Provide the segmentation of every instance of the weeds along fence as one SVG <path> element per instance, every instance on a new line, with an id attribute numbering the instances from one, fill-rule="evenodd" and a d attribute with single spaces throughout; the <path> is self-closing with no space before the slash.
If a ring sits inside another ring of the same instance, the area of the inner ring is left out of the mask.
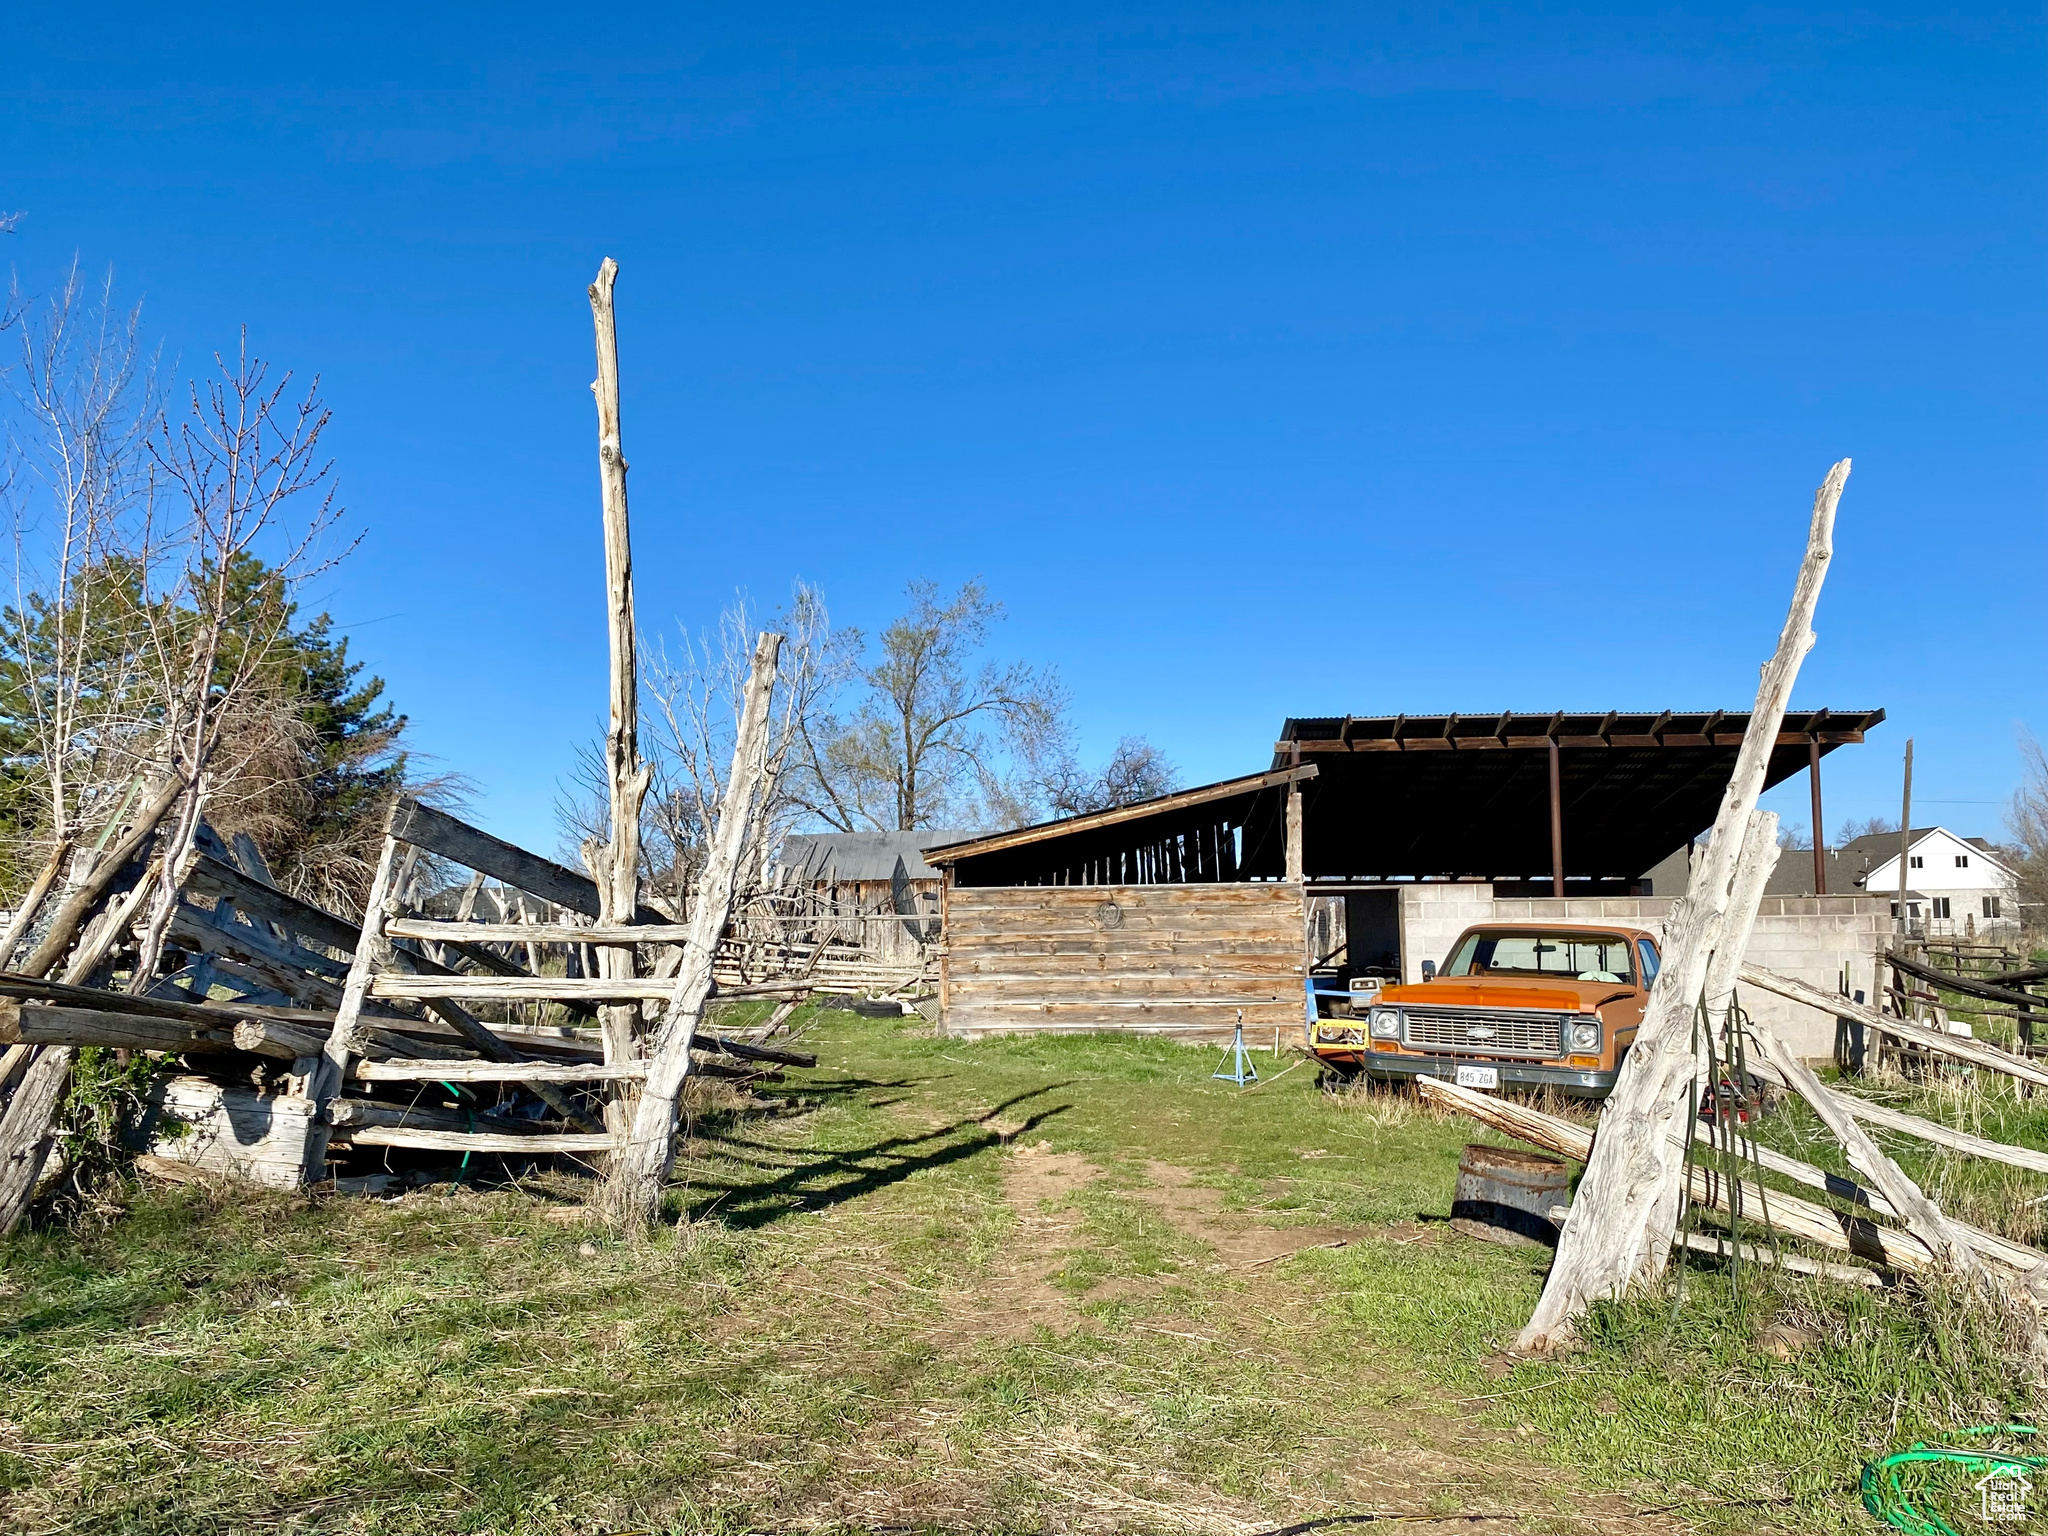
<path id="1" fill-rule="evenodd" d="M 1719 1020 L 1702 1020 L 1703 1048 L 1690 1094 L 1701 1112 L 1687 1125 L 1685 1205 L 1675 1240 L 1681 1248 L 1733 1263 L 1769 1266 L 1861 1285 L 1888 1284 L 1903 1276 L 1971 1298 L 2001 1317 L 2023 1316 L 2025 1352 L 2037 1372 L 2048 1360 L 2042 1322 L 2048 1305 L 2048 1253 L 2036 1246 L 2043 1229 L 2037 1201 L 2048 1175 L 2048 1151 L 2000 1137 L 2048 1128 L 2048 1069 L 2027 1056 L 1825 994 L 1801 981 L 1745 968 L 1744 983 L 1817 1007 L 1850 1011 L 1856 1024 L 1888 1037 L 1895 1049 L 1871 1055 L 1868 1075 L 1828 1087 L 1742 1011 L 1738 998 Z M 1600 1128 L 1425 1077 L 1418 1084 L 1426 1102 L 1462 1113 L 1505 1134 L 1576 1162 L 1590 1160 Z M 1804 1102 L 1851 1171 L 1822 1166 L 1770 1145 L 1755 1089 L 1766 1086 Z M 1925 1188 L 1871 1138 L 1880 1132 L 1922 1171 Z M 1911 1089 L 1917 1114 L 1879 1100 Z"/>
<path id="2" fill-rule="evenodd" d="M 1998 946 L 1930 945 L 1902 939 L 1879 957 L 1878 974 L 1886 977 L 1884 996 L 1895 1013 L 1928 1022 L 1948 1033 L 1960 1024 L 1971 1034 L 1980 1029 L 2027 1055 L 2048 1054 L 2048 965 L 2030 964 L 2025 954 Z"/>

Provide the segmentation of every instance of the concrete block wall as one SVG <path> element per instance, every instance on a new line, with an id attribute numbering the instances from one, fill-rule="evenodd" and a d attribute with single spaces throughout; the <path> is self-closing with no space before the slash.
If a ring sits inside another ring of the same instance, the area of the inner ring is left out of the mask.
<path id="1" fill-rule="evenodd" d="M 1802 979 L 1827 992 L 1836 992 L 1846 971 L 1849 987 L 1874 997 L 1873 957 L 1887 939 L 1890 909 L 1884 897 L 1855 895 L 1819 897 L 1766 897 L 1761 904 L 1746 960 L 1751 964 Z M 1403 980 L 1419 983 L 1424 958 L 1442 965 L 1459 933 L 1473 924 L 1488 922 L 1610 923 L 1649 931 L 1661 939 L 1674 900 L 1661 897 L 1494 898 L 1490 884 L 1421 883 L 1401 888 Z M 1800 1056 L 1817 1061 L 1833 1055 L 1835 1026 L 1830 1016 L 1769 994 L 1742 993 L 1744 1009 L 1779 1034 Z"/>
<path id="2" fill-rule="evenodd" d="M 1848 987 L 1874 997 L 1874 955 L 1887 944 L 1890 928 L 1890 903 L 1880 896 L 1832 896 L 1822 897 L 1766 897 L 1761 904 L 1745 961 L 1750 964 L 1802 979 L 1830 994 L 1837 992 L 1846 973 Z M 1816 1061 L 1833 1056 L 1835 1023 L 1820 1011 L 1752 990 L 1739 994 L 1744 1009 L 1783 1037 L 1798 1055 Z"/>
<path id="3" fill-rule="evenodd" d="M 1412 983 L 1421 981 L 1421 962 L 1426 958 L 1442 966 L 1457 936 L 1472 924 L 1494 921 L 1497 904 L 1491 883 L 1421 883 L 1400 887 L 1402 981 Z"/>

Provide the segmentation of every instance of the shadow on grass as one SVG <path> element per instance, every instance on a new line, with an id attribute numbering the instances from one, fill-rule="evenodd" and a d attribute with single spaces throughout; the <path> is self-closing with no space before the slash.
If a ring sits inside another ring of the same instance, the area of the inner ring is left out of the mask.
<path id="1" fill-rule="evenodd" d="M 716 1215 L 724 1226 L 741 1231 L 762 1228 L 794 1212 L 825 1210 L 895 1184 L 919 1172 L 960 1162 L 1026 1134 L 1073 1106 L 1061 1104 L 1041 1108 L 1014 1127 L 994 1124 L 1006 1110 L 1071 1085 L 1051 1083 L 1015 1095 L 976 1117 L 960 1119 L 924 1133 L 892 1135 L 859 1147 L 810 1150 L 710 1131 L 700 1133 L 698 1140 L 711 1142 L 736 1160 L 750 1160 L 766 1178 L 692 1181 L 689 1201 L 676 1219 L 693 1221 Z"/>

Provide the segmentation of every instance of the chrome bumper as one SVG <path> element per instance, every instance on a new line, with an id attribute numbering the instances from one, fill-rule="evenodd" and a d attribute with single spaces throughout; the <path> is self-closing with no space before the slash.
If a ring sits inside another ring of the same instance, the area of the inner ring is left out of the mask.
<path id="1" fill-rule="evenodd" d="M 1502 1087 L 1548 1087 L 1564 1093 L 1586 1097 L 1604 1097 L 1612 1091 L 1618 1075 L 1616 1071 L 1588 1070 L 1531 1063 L 1468 1058 L 1452 1058 L 1393 1053 L 1346 1047 L 1331 1048 L 1327 1043 L 1319 1052 L 1325 1060 L 1357 1065 L 1366 1075 L 1385 1081 L 1411 1080 L 1422 1075 L 1454 1081 L 1458 1066 L 1490 1066 L 1498 1070 Z"/>

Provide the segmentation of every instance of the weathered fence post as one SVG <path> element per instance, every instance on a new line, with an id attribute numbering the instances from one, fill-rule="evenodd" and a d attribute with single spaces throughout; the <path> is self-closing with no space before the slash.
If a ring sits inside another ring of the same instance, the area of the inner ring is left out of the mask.
<path id="1" fill-rule="evenodd" d="M 637 672 L 635 618 L 625 460 L 622 447 L 620 392 L 613 293 L 618 267 L 606 257 L 588 291 L 594 321 L 597 375 L 592 387 L 597 405 L 609 644 L 609 708 L 605 752 L 610 814 L 609 840 L 588 842 L 583 851 L 599 893 L 599 925 L 632 924 L 638 907 L 641 807 L 652 776 L 637 754 Z M 609 1004 L 600 1009 L 607 1063 L 617 1064 L 637 1055 L 638 1004 Z M 597 948 L 598 975 L 607 978 L 629 978 L 637 974 L 634 949 L 610 945 Z M 622 1132 L 629 1117 L 626 1104 L 614 1097 L 605 1110 L 609 1129 Z"/>
<path id="2" fill-rule="evenodd" d="M 658 1216 L 662 1190 L 673 1163 L 678 1101 L 691 1064 L 690 1052 L 713 982 L 713 959 L 735 897 L 742 861 L 765 779 L 770 706 L 782 637 L 764 632 L 757 642 L 745 691 L 731 771 L 689 918 L 689 929 L 672 992 L 652 1046 L 645 1080 L 631 1119 L 630 1133 L 612 1162 L 605 1202 L 615 1221 L 627 1227 L 644 1226 Z"/>
<path id="3" fill-rule="evenodd" d="M 1707 848 L 1667 925 L 1664 964 L 1640 1031 L 1602 1116 L 1602 1127 L 1560 1239 L 1558 1255 L 1521 1342 L 1524 1349 L 1545 1349 L 1569 1336 L 1578 1317 L 1595 1301 L 1620 1297 L 1636 1282 L 1662 1276 L 1674 1241 L 1684 1180 L 1683 1117 L 1693 1112 L 1692 1089 L 1697 1073 L 1693 1020 L 1727 919 L 1746 832 L 1803 657 L 1815 641 L 1811 623 L 1831 555 L 1834 517 L 1851 466 L 1846 458 L 1833 466 L 1815 496 L 1806 552 L 1776 651 L 1763 670 L 1755 706 Z"/>

